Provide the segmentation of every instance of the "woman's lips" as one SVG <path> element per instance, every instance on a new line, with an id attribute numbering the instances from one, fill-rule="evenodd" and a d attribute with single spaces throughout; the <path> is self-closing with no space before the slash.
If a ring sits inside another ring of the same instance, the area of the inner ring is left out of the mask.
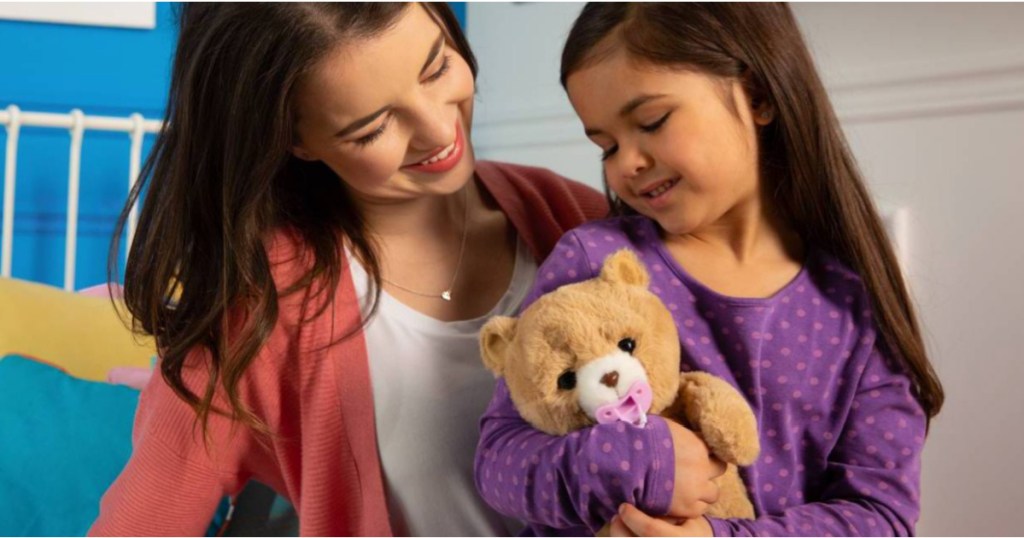
<path id="1" fill-rule="evenodd" d="M 442 148 L 437 151 L 430 157 L 419 163 L 411 165 L 404 166 L 403 169 L 412 171 L 428 173 L 441 173 L 449 171 L 457 165 L 462 159 L 465 149 L 465 141 L 461 125 L 460 123 L 456 122 L 456 136 L 454 141 L 448 147 Z"/>

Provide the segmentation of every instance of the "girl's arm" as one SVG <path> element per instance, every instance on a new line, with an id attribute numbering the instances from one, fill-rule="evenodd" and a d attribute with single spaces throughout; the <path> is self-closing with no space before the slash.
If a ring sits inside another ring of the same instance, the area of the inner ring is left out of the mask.
<path id="1" fill-rule="evenodd" d="M 652 417 L 645 429 L 618 424 L 596 425 L 561 437 L 548 435 L 535 429 L 518 414 L 503 380 L 498 381 L 492 401 L 481 420 L 481 436 L 475 460 L 476 484 L 484 499 L 499 512 L 533 523 L 561 529 L 583 525 L 595 532 L 608 522 L 621 502 L 634 503 L 653 513 L 664 513 L 668 509 L 674 484 L 674 451 L 666 423 L 660 417 Z M 538 272 L 536 284 L 524 303 L 523 310 L 538 297 L 562 285 L 591 278 L 597 274 L 598 266 L 590 261 L 575 234 L 571 232 L 563 237 Z"/>
<path id="2" fill-rule="evenodd" d="M 709 520 L 716 536 L 787 535 L 843 536 L 848 535 L 912 535 L 920 512 L 919 501 L 921 454 L 925 434 L 926 422 L 922 408 L 911 392 L 909 378 L 892 360 L 874 347 L 863 366 L 852 406 L 843 432 L 836 440 L 829 457 L 826 483 L 822 485 L 820 499 L 816 502 L 793 507 L 777 515 L 763 516 L 755 520 Z"/>
<path id="3" fill-rule="evenodd" d="M 674 454 L 666 423 L 661 417 L 651 416 L 645 428 L 614 424 L 596 425 L 561 437 L 548 435 L 535 429 L 520 417 L 509 396 L 505 382 L 500 380 L 491 404 L 481 421 L 481 437 L 477 452 L 475 466 L 477 487 L 484 499 L 498 512 L 533 523 L 562 529 L 584 525 L 594 533 L 608 522 L 622 502 L 633 503 L 655 513 L 667 512 L 674 484 Z"/>

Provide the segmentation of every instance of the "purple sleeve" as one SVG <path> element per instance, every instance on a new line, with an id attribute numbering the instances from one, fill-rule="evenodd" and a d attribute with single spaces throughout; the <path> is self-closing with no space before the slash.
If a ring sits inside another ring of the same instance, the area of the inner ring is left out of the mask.
<path id="1" fill-rule="evenodd" d="M 534 284 L 518 310 L 522 312 L 540 297 L 562 286 L 590 279 L 597 276 L 600 268 L 598 264 L 599 260 L 590 260 L 576 232 L 570 231 L 561 237 L 548 256 L 538 269 Z"/>
<path id="2" fill-rule="evenodd" d="M 857 368 L 859 381 L 843 430 L 831 452 L 820 497 L 816 502 L 793 507 L 779 514 L 763 516 L 755 520 L 720 520 L 709 518 L 716 536 L 793 535 L 836 536 L 865 535 L 912 535 L 920 513 L 919 500 L 921 454 L 926 428 L 926 420 L 921 406 L 911 393 L 910 380 L 903 370 L 876 348 L 872 348 L 866 362 Z"/>
<path id="3" fill-rule="evenodd" d="M 499 512 L 531 523 L 558 529 L 585 526 L 595 533 L 608 522 L 622 502 L 633 503 L 650 513 L 663 514 L 668 508 L 674 483 L 673 447 L 665 420 L 652 416 L 645 429 L 622 423 L 588 427 L 565 436 L 552 436 L 536 430 L 518 414 L 503 380 L 498 380 L 493 398 L 481 421 L 481 435 L 475 459 L 475 477 L 478 490 L 487 503 Z M 524 303 L 524 308 L 538 297 L 562 285 L 591 278 L 596 272 L 574 233 L 563 237 L 539 270 L 534 288 Z"/>

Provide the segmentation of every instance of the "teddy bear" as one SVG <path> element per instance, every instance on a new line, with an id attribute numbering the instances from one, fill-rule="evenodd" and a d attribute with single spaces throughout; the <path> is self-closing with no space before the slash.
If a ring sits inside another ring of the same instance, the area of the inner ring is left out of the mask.
<path id="1" fill-rule="evenodd" d="M 728 382 L 704 372 L 680 372 L 680 339 L 671 314 L 658 297 L 647 289 L 650 278 L 642 263 L 633 252 L 625 248 L 607 257 L 598 277 L 561 287 L 540 297 L 516 318 L 499 316 L 487 321 L 479 336 L 484 364 L 494 375 L 505 379 L 513 402 L 522 417 L 534 427 L 551 435 L 563 435 L 586 426 L 621 421 L 644 427 L 651 412 L 669 418 L 691 429 L 707 443 L 710 453 L 727 464 L 727 470 L 717 481 L 720 492 L 719 500 L 710 506 L 706 515 L 723 518 L 754 518 L 754 511 L 736 467 L 753 464 L 760 450 L 756 420 L 745 398 Z"/>

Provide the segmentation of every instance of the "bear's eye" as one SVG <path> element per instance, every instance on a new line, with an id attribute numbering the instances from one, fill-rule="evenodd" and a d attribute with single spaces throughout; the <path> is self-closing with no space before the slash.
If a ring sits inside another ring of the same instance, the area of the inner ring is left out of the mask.
<path id="1" fill-rule="evenodd" d="M 635 348 L 636 342 L 631 338 L 624 338 L 618 342 L 618 348 L 628 353 L 632 354 Z"/>
<path id="2" fill-rule="evenodd" d="M 575 388 L 576 384 L 576 376 L 575 372 L 571 370 L 567 370 L 558 377 L 557 382 L 558 388 L 561 390 L 571 390 Z"/>

